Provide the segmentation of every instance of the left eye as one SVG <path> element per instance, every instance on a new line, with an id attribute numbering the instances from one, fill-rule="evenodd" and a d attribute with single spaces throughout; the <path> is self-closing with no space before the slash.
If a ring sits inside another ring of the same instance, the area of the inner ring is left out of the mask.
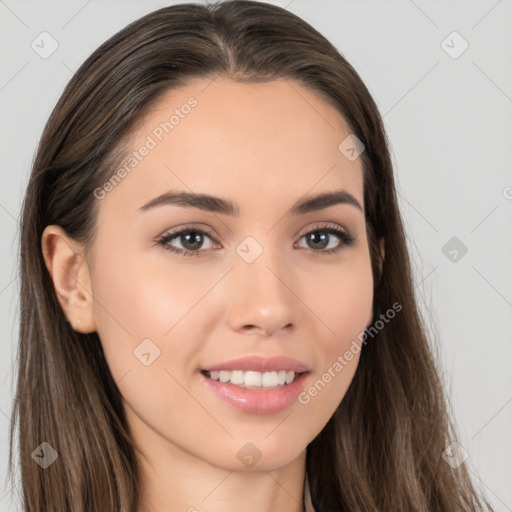
<path id="1" fill-rule="evenodd" d="M 321 250 L 321 252 L 328 253 L 334 252 L 345 244 L 349 246 L 352 241 L 351 238 L 344 232 L 335 228 L 328 228 L 324 229 L 318 229 L 302 235 L 301 239 L 306 239 L 306 243 L 316 245 L 316 249 Z M 330 241 L 337 242 L 329 247 Z M 333 241 L 333 234 L 338 239 Z"/>
<path id="2" fill-rule="evenodd" d="M 157 244 L 174 253 L 182 255 L 198 255 L 203 247 L 205 237 L 218 244 L 211 234 L 204 230 L 199 228 L 185 227 L 176 231 L 163 235 L 157 242 Z M 302 235 L 300 239 L 306 239 L 306 243 L 313 245 L 312 252 L 324 254 L 330 254 L 336 252 L 345 246 L 350 246 L 354 243 L 355 238 L 343 229 L 332 226 L 320 226 Z M 339 242 L 333 246 L 329 247 L 329 242 L 333 234 Z M 182 248 L 173 247 L 170 242 L 178 238 Z M 297 243 L 293 247 L 300 247 Z"/>

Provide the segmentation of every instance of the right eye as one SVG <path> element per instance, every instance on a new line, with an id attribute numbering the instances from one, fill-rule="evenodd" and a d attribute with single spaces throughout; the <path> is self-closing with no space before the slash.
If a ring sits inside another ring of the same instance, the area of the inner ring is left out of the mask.
<path id="1" fill-rule="evenodd" d="M 206 252 L 199 250 L 203 244 L 204 237 L 210 238 L 213 241 L 213 237 L 206 230 L 195 227 L 186 226 L 165 234 L 157 240 L 157 244 L 174 253 L 184 256 L 194 256 L 199 254 L 199 252 Z M 183 248 L 178 248 L 174 247 L 169 243 L 178 238 Z"/>

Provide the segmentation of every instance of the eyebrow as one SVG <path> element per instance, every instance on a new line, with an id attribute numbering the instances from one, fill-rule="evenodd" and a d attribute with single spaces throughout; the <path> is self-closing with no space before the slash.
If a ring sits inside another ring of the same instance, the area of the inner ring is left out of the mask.
<path id="1" fill-rule="evenodd" d="M 146 211 L 159 206 L 176 204 L 185 207 L 192 207 L 211 212 L 232 216 L 239 216 L 240 212 L 239 206 L 231 201 L 210 195 L 193 193 L 181 191 L 169 191 L 153 199 L 138 209 L 141 211 Z M 323 193 L 318 195 L 297 201 L 292 207 L 289 212 L 293 215 L 299 215 L 323 209 L 338 204 L 347 204 L 355 207 L 364 213 L 363 208 L 357 199 L 351 194 L 343 190 L 338 190 L 331 192 Z"/>

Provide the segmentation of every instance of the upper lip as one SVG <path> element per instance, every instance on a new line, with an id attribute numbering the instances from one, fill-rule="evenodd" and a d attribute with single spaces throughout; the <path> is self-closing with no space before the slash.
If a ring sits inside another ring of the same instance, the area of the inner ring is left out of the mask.
<path id="1" fill-rule="evenodd" d="M 305 363 L 289 357 L 283 356 L 274 356 L 270 357 L 260 356 L 248 356 L 241 358 L 231 360 L 203 368 L 203 371 L 219 371 L 223 370 L 230 371 L 240 370 L 245 371 L 256 371 L 260 372 L 281 371 L 293 371 L 296 373 L 301 373 L 309 371 L 309 367 Z"/>

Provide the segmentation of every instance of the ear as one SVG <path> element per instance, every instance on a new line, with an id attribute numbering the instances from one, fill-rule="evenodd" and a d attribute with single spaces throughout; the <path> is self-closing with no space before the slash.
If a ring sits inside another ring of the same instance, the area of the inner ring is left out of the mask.
<path id="1" fill-rule="evenodd" d="M 68 236 L 66 232 L 58 225 L 50 225 L 45 228 L 41 241 L 44 260 L 54 285 L 55 291 L 60 304 L 68 320 L 76 331 L 87 333 L 97 331 L 93 313 L 93 299 L 89 269 L 84 254 L 82 246 Z"/>

